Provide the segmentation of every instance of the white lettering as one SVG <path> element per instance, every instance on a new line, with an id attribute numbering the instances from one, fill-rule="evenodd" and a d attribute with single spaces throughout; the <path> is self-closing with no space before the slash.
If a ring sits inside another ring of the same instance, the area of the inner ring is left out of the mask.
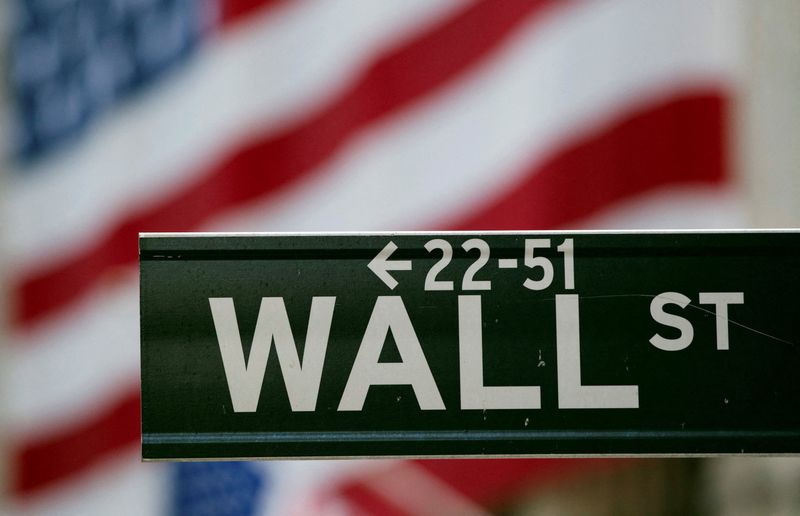
<path id="1" fill-rule="evenodd" d="M 422 410 L 444 410 L 445 406 L 428 365 L 403 302 L 399 296 L 378 296 L 340 402 L 338 411 L 362 411 L 370 385 L 411 385 Z M 390 329 L 394 337 L 402 362 L 390 363 L 379 363 L 379 357 L 387 336 Z"/>
<path id="2" fill-rule="evenodd" d="M 581 380 L 579 312 L 579 298 L 577 294 L 556 295 L 556 327 L 558 392 L 559 408 L 576 409 L 603 408 L 639 408 L 638 385 L 582 385 Z"/>
<path id="3" fill-rule="evenodd" d="M 680 335 L 673 339 L 668 339 L 657 334 L 649 339 L 650 343 L 659 349 L 666 351 L 677 351 L 682 350 L 689 346 L 692 342 L 694 334 L 694 330 L 691 322 L 683 317 L 665 312 L 663 307 L 668 304 L 675 304 L 684 309 L 689 304 L 690 300 L 688 297 L 676 292 L 665 292 L 654 297 L 650 305 L 650 312 L 653 320 L 661 324 L 675 328 L 680 331 Z"/>
<path id="4" fill-rule="evenodd" d="M 301 365 L 283 299 L 278 297 L 267 297 L 262 299 L 248 359 L 245 359 L 234 306 L 233 298 L 208 298 L 211 310 L 234 412 L 256 412 L 271 345 L 273 338 L 292 411 L 311 411 L 315 410 L 324 359 L 326 351 L 336 297 L 313 297 L 312 301 L 305 347 Z"/>
<path id="5" fill-rule="evenodd" d="M 700 304 L 711 304 L 715 305 L 716 326 L 717 338 L 717 350 L 729 350 L 729 331 L 728 304 L 744 304 L 743 292 L 702 292 L 698 294 Z"/>

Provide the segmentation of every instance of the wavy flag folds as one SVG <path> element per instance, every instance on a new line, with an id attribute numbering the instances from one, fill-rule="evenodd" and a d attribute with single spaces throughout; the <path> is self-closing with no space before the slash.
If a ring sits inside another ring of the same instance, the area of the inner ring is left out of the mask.
<path id="1" fill-rule="evenodd" d="M 539 481 L 603 466 L 599 461 L 536 460 L 161 464 L 139 462 L 137 235 L 139 231 L 313 231 L 735 226 L 747 223 L 730 166 L 730 117 L 738 83 L 737 3 L 724 1 L 555 0 L 362 2 L 354 0 L 117 0 L 15 1 L 9 47 L 9 107 L 15 143 L 0 205 L 9 325 L 2 377 L 11 510 L 27 514 L 198 514 L 313 514 L 337 511 L 356 514 L 483 513 Z"/>

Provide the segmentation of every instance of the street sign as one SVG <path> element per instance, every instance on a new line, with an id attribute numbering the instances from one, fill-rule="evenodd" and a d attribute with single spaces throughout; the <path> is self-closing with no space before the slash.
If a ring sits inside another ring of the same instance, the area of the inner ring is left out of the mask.
<path id="1" fill-rule="evenodd" d="M 143 234 L 140 239 L 141 290 L 142 452 L 145 459 L 414 456 L 798 454 L 800 446 L 800 234 L 796 231 L 592 233 L 588 232 L 199 235 Z"/>

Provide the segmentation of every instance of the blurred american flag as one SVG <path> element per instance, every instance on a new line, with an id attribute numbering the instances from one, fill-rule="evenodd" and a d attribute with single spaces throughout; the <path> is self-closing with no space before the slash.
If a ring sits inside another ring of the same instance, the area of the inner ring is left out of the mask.
<path id="1" fill-rule="evenodd" d="M 8 97 L 4 103 L 14 138 L 0 203 L 8 315 L 2 384 L 10 511 L 34 514 L 203 514 L 312 513 L 361 514 L 480 513 L 539 480 L 599 465 L 595 462 L 515 460 L 294 463 L 140 464 L 139 457 L 137 235 L 139 231 L 279 231 L 599 228 L 604 227 L 728 227 L 746 225 L 746 213 L 731 171 L 730 115 L 740 77 L 738 39 L 740 4 L 732 0 L 536 0 L 371 2 L 359 0 L 16 0 L 8 11 Z"/>

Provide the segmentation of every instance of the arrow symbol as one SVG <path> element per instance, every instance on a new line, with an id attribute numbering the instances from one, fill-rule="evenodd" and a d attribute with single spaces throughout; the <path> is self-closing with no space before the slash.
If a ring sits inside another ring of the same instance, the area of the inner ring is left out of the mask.
<path id="1" fill-rule="evenodd" d="M 371 261 L 368 265 L 369 269 L 392 290 L 397 286 L 398 282 L 390 275 L 388 271 L 393 270 L 412 270 L 412 260 L 399 260 L 389 261 L 389 258 L 398 248 L 391 240 Z"/>

